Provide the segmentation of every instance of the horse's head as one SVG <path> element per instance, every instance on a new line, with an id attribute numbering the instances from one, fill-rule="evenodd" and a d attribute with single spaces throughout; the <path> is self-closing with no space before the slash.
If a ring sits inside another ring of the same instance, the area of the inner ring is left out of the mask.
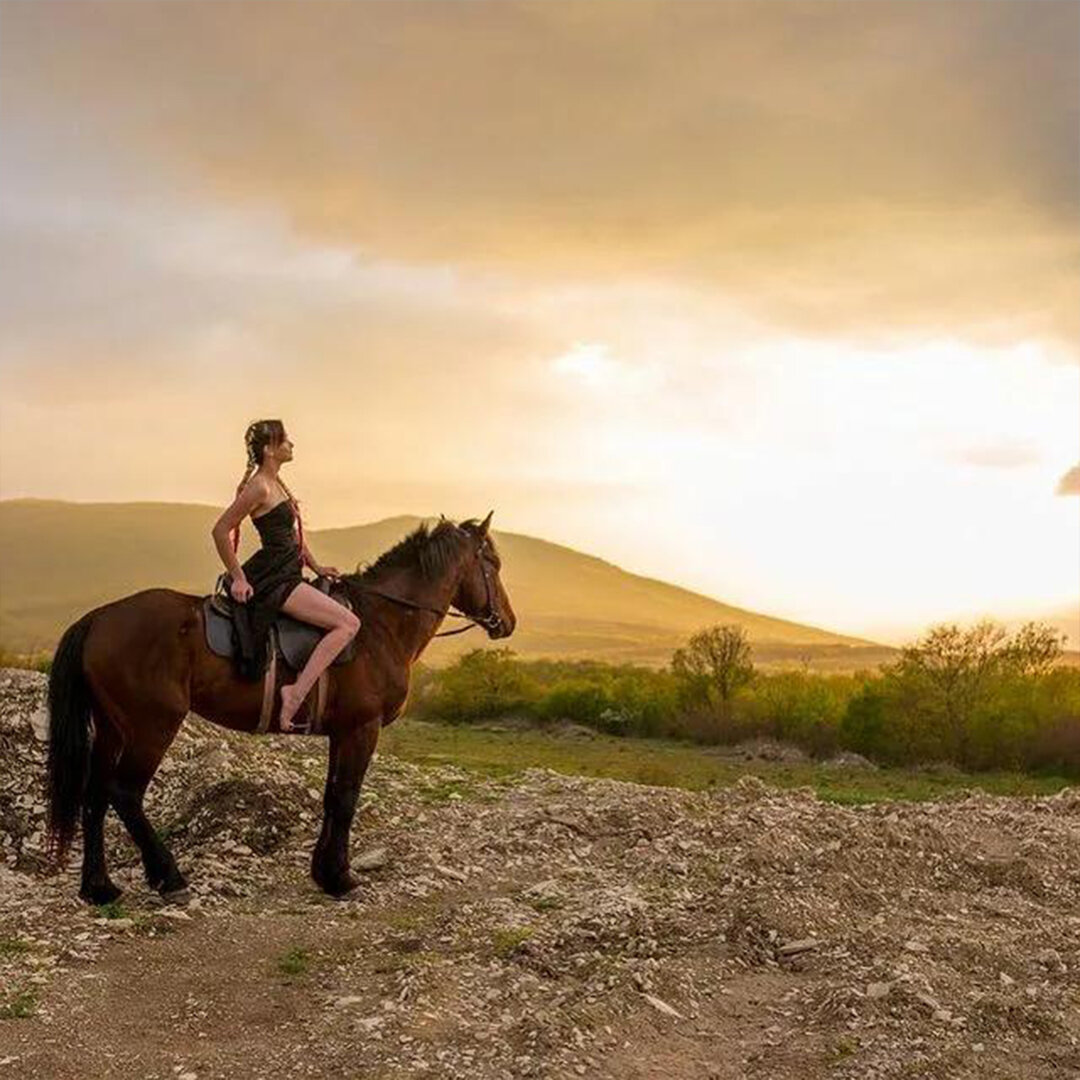
<path id="1" fill-rule="evenodd" d="M 486 629 L 490 638 L 496 639 L 509 637 L 514 631 L 516 618 L 500 577 L 501 560 L 488 531 L 493 511 L 481 522 L 471 521 L 462 522 L 459 528 L 466 533 L 470 547 L 465 559 L 463 571 L 453 601 L 454 606 Z"/>

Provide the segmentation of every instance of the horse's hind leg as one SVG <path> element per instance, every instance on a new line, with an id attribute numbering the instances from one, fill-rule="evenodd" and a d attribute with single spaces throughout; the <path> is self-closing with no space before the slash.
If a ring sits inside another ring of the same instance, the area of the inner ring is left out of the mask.
<path id="1" fill-rule="evenodd" d="M 104 820 L 108 810 L 112 772 L 115 766 L 118 745 L 111 728 L 101 725 L 99 738 L 94 741 L 86 794 L 82 812 L 83 840 L 83 857 L 79 897 L 95 905 L 104 904 L 116 899 L 123 892 L 108 876 L 104 847 Z"/>
<path id="2" fill-rule="evenodd" d="M 168 747 L 183 721 L 181 716 L 158 729 L 159 737 L 151 747 L 143 747 L 138 755 L 129 747 L 118 761 L 110 791 L 111 802 L 141 853 L 147 883 L 167 900 L 174 902 L 186 900 L 188 883 L 180 871 L 171 852 L 161 840 L 145 814 L 143 803 L 146 790 Z"/>

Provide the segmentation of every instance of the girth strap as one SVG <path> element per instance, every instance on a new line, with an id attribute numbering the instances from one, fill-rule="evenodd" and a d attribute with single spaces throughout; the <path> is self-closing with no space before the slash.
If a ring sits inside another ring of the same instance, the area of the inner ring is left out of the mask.
<path id="1" fill-rule="evenodd" d="M 262 734 L 268 730 L 275 705 L 277 662 L 277 635 L 275 626 L 271 626 L 268 635 L 268 658 L 264 680 L 263 697 L 259 722 L 255 732 Z"/>

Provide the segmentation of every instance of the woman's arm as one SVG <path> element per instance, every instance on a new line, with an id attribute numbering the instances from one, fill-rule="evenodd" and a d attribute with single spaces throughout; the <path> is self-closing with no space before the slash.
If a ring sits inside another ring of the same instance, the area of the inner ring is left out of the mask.
<path id="1" fill-rule="evenodd" d="M 235 581 L 244 579 L 244 574 L 230 542 L 230 533 L 250 512 L 264 502 L 268 494 L 267 486 L 261 477 L 254 476 L 245 486 L 237 496 L 232 505 L 225 510 L 212 528 L 211 533 L 217 550 L 231 577 Z"/>
<path id="2" fill-rule="evenodd" d="M 310 568 L 319 576 L 339 577 L 340 573 L 336 567 L 328 566 L 324 566 L 318 563 L 309 549 L 305 540 L 302 551 L 302 563 Z"/>
<path id="3" fill-rule="evenodd" d="M 321 573 L 322 568 L 316 561 L 305 540 L 303 545 L 301 554 L 302 558 L 302 565 L 310 568 L 318 574 Z"/>

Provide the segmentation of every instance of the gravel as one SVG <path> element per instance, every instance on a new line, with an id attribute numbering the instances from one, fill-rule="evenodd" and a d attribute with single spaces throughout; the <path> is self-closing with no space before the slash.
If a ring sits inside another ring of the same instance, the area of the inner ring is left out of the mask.
<path id="1" fill-rule="evenodd" d="M 843 806 L 820 801 L 811 789 L 776 791 L 749 775 L 727 790 L 702 793 L 526 770 L 510 780 L 492 780 L 449 766 L 423 769 L 381 753 L 371 767 L 354 831 L 354 865 L 364 882 L 353 898 L 330 902 L 306 877 L 319 820 L 327 751 L 324 740 L 237 735 L 192 716 L 167 756 L 148 796 L 147 809 L 191 882 L 193 900 L 185 910 L 164 906 L 142 881 L 137 854 L 113 814 L 107 821 L 107 849 L 123 907 L 111 919 L 77 901 L 78 844 L 64 872 L 47 867 L 43 855 L 43 675 L 0 668 L 0 1006 L 30 992 L 36 1004 L 32 1018 L 0 1020 L 0 1061 L 13 1026 L 21 1035 L 1 1078 L 32 1068 L 71 999 L 73 973 L 96 970 L 106 982 L 136 940 L 148 963 L 178 935 L 214 964 L 216 936 L 258 917 L 269 942 L 273 928 L 300 923 L 320 935 L 312 970 L 302 976 L 309 1006 L 259 1063 L 232 1061 L 227 1044 L 208 1043 L 198 1076 L 286 1076 L 302 1062 L 322 1075 L 489 1078 L 589 1076 L 750 1078 L 1057 1077 L 1080 1074 L 1080 789 L 1042 798 L 993 797 L 974 789 L 947 801 Z M 111 1055 L 108 1027 L 81 1053 Z"/>

